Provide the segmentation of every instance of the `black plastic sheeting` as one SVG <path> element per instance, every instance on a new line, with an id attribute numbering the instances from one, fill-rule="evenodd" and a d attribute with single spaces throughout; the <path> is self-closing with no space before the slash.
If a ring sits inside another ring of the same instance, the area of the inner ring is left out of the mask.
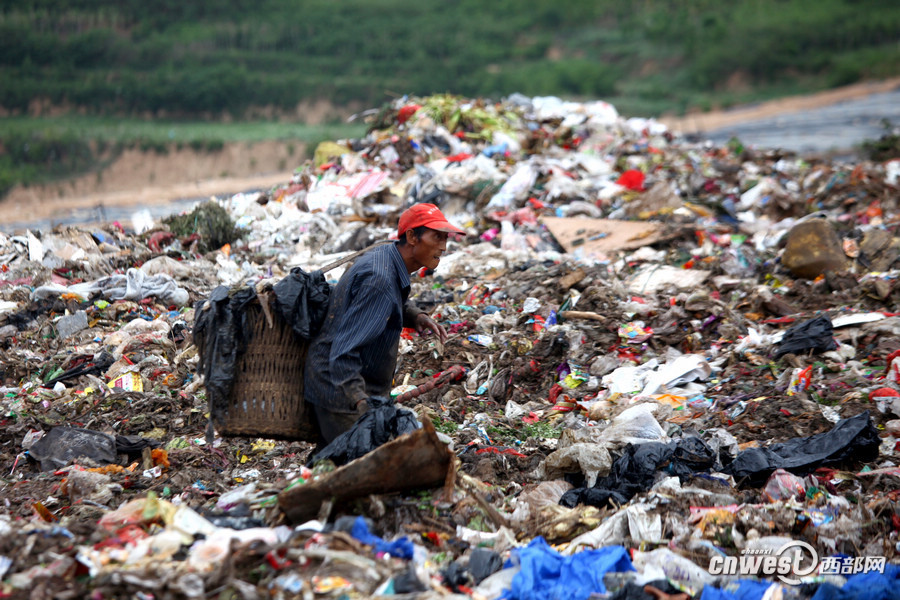
<path id="1" fill-rule="evenodd" d="M 375 396 L 367 399 L 369 408 L 354 424 L 352 428 L 337 437 L 309 460 L 309 466 L 324 460 L 331 460 L 337 467 L 346 464 L 368 453 L 391 440 L 402 435 L 415 431 L 420 425 L 414 413 L 383 397 Z"/>
<path id="2" fill-rule="evenodd" d="M 787 330 L 779 343 L 774 355 L 775 359 L 789 353 L 794 354 L 804 354 L 810 351 L 817 353 L 829 351 L 839 347 L 833 337 L 833 326 L 831 320 L 825 315 L 795 325 Z"/>
<path id="3" fill-rule="evenodd" d="M 739 453 L 724 472 L 733 476 L 738 484 L 756 487 L 762 486 L 776 469 L 781 468 L 800 476 L 805 475 L 820 467 L 840 465 L 852 462 L 867 462 L 877 459 L 880 440 L 877 430 L 871 420 L 869 412 L 865 412 L 840 421 L 829 431 L 804 438 L 796 438 L 764 448 L 750 448 Z"/>
<path id="4" fill-rule="evenodd" d="M 586 504 L 599 507 L 608 506 L 612 502 L 619 506 L 626 503 L 636 494 L 649 489 L 653 485 L 657 471 L 664 471 L 671 475 L 682 477 L 688 477 L 699 471 L 707 471 L 713 467 L 716 462 L 716 453 L 704 442 L 695 436 L 668 443 L 650 442 L 636 445 L 630 444 L 625 447 L 624 454 L 613 463 L 610 474 L 597 480 L 594 486 L 590 488 L 582 487 L 569 490 L 560 499 L 559 503 L 570 508 L 580 504 Z"/>
<path id="5" fill-rule="evenodd" d="M 40 463 L 42 471 L 54 470 L 67 466 L 73 459 L 87 458 L 100 465 L 117 464 L 119 455 L 126 455 L 129 460 L 140 457 L 145 447 L 154 448 L 160 446 L 160 442 L 136 436 L 114 435 L 87 429 L 61 426 L 52 429 L 29 448 L 28 455 Z"/>
<path id="6" fill-rule="evenodd" d="M 419 580 L 414 567 L 412 565 L 402 572 L 394 576 L 393 581 L 395 594 L 416 594 L 420 592 L 425 592 L 428 588 Z"/>
<path id="7" fill-rule="evenodd" d="M 327 314 L 328 306 L 331 290 L 331 286 L 326 280 L 323 272 L 319 271 L 308 273 L 296 266 L 280 281 L 272 287 L 275 293 L 277 307 L 285 321 L 290 324 L 295 333 L 302 339 L 308 341 L 318 334 Z"/>
<path id="8" fill-rule="evenodd" d="M 233 385 L 237 361 L 251 340 L 253 328 L 247 316 L 247 306 L 258 299 L 256 290 L 249 286 L 233 292 L 225 286 L 218 286 L 210 294 L 209 298 L 196 303 L 193 336 L 199 352 L 198 372 L 204 377 L 212 426 L 222 426 L 221 420 L 227 412 L 228 399 Z M 308 274 L 297 266 L 285 277 L 273 286 L 275 309 L 301 340 L 308 341 L 318 333 L 327 313 L 331 287 L 320 270 Z"/>
<path id="9" fill-rule="evenodd" d="M 208 300 L 198 302 L 195 307 L 195 321 L 193 337 L 199 353 L 198 371 L 204 378 L 211 423 L 215 426 L 221 426 L 220 420 L 226 414 L 228 398 L 232 388 L 237 360 L 240 355 L 246 348 L 252 328 L 246 313 L 246 307 L 256 299 L 256 290 L 251 287 L 243 288 L 230 296 L 228 287 L 218 286 L 211 292 Z"/>
<path id="10" fill-rule="evenodd" d="M 440 571 L 443 584 L 456 594 L 465 593 L 464 587 L 470 588 L 479 584 L 490 575 L 500 570 L 503 564 L 503 560 L 497 552 L 485 547 L 475 547 L 469 557 L 468 564 L 464 565 L 457 561 L 451 563 L 445 568 Z"/>
<path id="11" fill-rule="evenodd" d="M 877 459 L 880 439 L 867 410 L 858 415 L 839 421 L 830 431 L 803 438 L 796 438 L 764 448 L 752 448 L 739 452 L 730 464 L 721 468 L 722 472 L 733 476 L 739 486 L 761 487 L 775 470 L 781 468 L 800 476 L 805 475 L 820 467 L 868 462 Z M 623 455 L 614 461 L 609 475 L 599 479 L 592 488 L 581 487 L 570 490 L 563 495 L 559 503 L 570 508 L 580 504 L 602 507 L 612 504 L 622 505 L 638 493 L 648 490 L 654 485 L 658 471 L 684 478 L 718 468 L 716 454 L 699 438 L 691 437 L 668 443 L 654 442 L 626 446 Z"/>
<path id="12" fill-rule="evenodd" d="M 104 350 L 95 355 L 92 360 L 86 361 L 68 370 L 54 378 L 44 382 L 44 386 L 51 387 L 58 382 L 70 380 L 83 375 L 105 373 L 108 369 L 115 361 L 114 357 L 108 352 Z"/>
<path id="13" fill-rule="evenodd" d="M 672 595 L 683 593 L 681 590 L 665 580 L 657 580 L 644 584 L 638 584 L 633 582 L 629 582 L 622 588 L 609 597 L 609 600 L 658 600 L 660 597 L 658 593 L 652 593 L 645 588 L 653 588 L 665 594 Z"/>

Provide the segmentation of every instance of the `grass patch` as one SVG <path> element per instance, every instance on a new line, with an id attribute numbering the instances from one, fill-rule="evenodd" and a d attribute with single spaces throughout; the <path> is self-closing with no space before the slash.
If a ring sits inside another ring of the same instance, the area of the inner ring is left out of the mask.
<path id="1" fill-rule="evenodd" d="M 13 116 L 0 119 L 0 138 L 5 139 L 10 135 L 25 135 L 37 132 L 51 132 L 57 136 L 71 136 L 83 140 L 125 144 L 152 143 L 203 145 L 274 140 L 308 143 L 324 139 L 337 139 L 358 137 L 364 134 L 365 126 L 357 123 L 352 124 L 338 123 L 311 125 L 300 123 L 282 123 L 271 121 L 255 121 L 224 123 L 201 121 L 150 121 L 135 119 L 84 115 L 68 115 L 56 117 L 33 117 Z"/>

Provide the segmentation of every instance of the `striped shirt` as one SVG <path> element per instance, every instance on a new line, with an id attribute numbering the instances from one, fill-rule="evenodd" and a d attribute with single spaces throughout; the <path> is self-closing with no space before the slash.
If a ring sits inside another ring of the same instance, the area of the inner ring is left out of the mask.
<path id="1" fill-rule="evenodd" d="M 306 401 L 335 412 L 355 412 L 356 403 L 371 396 L 388 396 L 392 385 L 398 354 L 399 337 L 404 326 L 412 327 L 420 310 L 406 303 L 411 289 L 409 274 L 396 244 L 386 244 L 363 254 L 341 278 L 331 295 L 329 309 L 320 333 L 311 343 L 306 361 L 304 379 L 304 396 Z"/>

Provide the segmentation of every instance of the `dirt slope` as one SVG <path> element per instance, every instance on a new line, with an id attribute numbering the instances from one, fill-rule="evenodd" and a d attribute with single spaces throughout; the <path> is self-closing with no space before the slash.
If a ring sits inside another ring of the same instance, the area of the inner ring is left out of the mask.
<path id="1" fill-rule="evenodd" d="M 255 188 L 264 188 L 289 181 L 294 168 L 302 162 L 306 148 L 284 142 L 268 141 L 250 144 L 244 143 L 227 144 L 219 153 L 196 152 L 186 148 L 165 154 L 129 150 L 103 171 L 56 184 L 15 188 L 0 203 L 0 223 L 13 223 L 22 221 L 46 219 L 62 211 L 100 206 L 141 206 L 171 202 L 179 199 L 228 194 Z"/>

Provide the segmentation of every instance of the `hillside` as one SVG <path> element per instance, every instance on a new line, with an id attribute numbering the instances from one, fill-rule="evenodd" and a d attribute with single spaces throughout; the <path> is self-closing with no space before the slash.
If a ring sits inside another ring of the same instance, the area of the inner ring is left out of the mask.
<path id="1" fill-rule="evenodd" d="M 447 92 L 472 97 L 494 97 L 513 93 L 602 98 L 612 101 L 626 115 L 657 116 L 830 88 L 859 81 L 900 75 L 900 4 L 863 0 L 745 0 L 727 3 L 705 0 L 687 3 L 548 0 L 480 2 L 476 0 L 403 2 L 396 0 L 258 0 L 207 0 L 203 2 L 115 0 L 1 0 L 0 5 L 0 105 L 8 114 L 67 110 L 153 116 L 207 117 L 294 114 L 297 103 L 321 98 L 341 107 L 354 103 L 368 107 L 403 94 L 425 95 Z"/>
<path id="2" fill-rule="evenodd" d="M 173 152 L 173 164 L 212 164 L 197 177 L 214 178 L 287 171 L 300 154 L 266 165 L 257 158 L 254 168 L 221 167 L 202 150 L 234 149 L 244 143 L 268 141 L 308 147 L 339 134 L 294 131 L 296 124 L 340 124 L 352 112 L 381 105 L 398 96 L 443 93 L 490 99 L 515 93 L 608 100 L 625 116 L 659 117 L 690 129 L 726 108 L 900 76 L 900 4 L 861 0 L 743 0 L 727 3 L 699 0 L 688 3 L 548 0 L 490 2 L 426 0 L 413 4 L 391 0 L 257 0 L 208 0 L 203 2 L 115 0 L 0 0 L 0 198 L 11 191 L 13 199 L 110 193 L 111 166 L 126 151 L 150 152 L 154 165 Z M 160 187 L 183 180 L 177 169 L 135 170 L 128 185 Z M 257 131 L 232 139 L 209 124 L 244 124 Z M 179 134 L 199 123 L 198 131 Z"/>

